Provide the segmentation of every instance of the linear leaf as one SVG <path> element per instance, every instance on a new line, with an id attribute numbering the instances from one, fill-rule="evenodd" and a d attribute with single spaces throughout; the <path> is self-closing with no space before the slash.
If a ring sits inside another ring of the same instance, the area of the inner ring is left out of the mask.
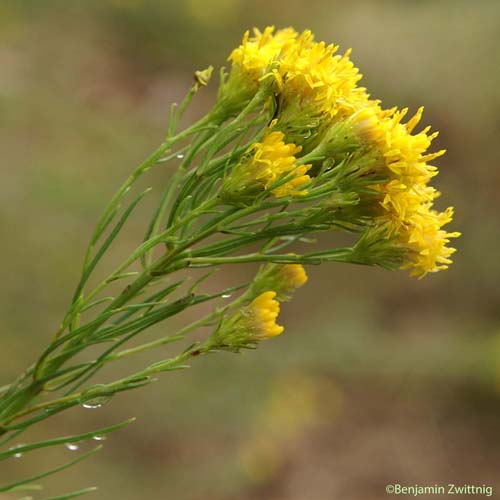
<path id="1" fill-rule="evenodd" d="M 142 199 L 152 188 L 148 188 L 137 196 L 131 203 L 97 252 L 92 260 L 85 269 L 74 295 L 73 301 L 77 300 L 81 292 L 92 272 L 107 250 L 119 233 L 127 220 L 135 208 Z"/>
<path id="2" fill-rule="evenodd" d="M 52 497 L 48 497 L 40 500 L 64 500 L 73 498 L 77 497 L 93 492 L 97 490 L 97 487 L 91 487 L 75 491 L 64 495 Z"/>
<path id="3" fill-rule="evenodd" d="M 16 490 L 25 485 L 66 469 L 70 467 L 75 464 L 84 460 L 95 453 L 101 450 L 103 446 L 101 444 L 95 448 L 66 463 L 62 465 L 49 470 L 43 473 L 38 474 L 9 485 L 0 487 L 0 492 Z"/>
<path id="4" fill-rule="evenodd" d="M 50 440 L 43 441 L 17 447 L 0 453 L 0 460 L 6 459 L 16 454 L 29 452 L 33 450 L 43 448 L 81 441 L 91 439 L 96 436 L 100 436 L 104 434 L 108 434 L 114 431 L 124 427 L 135 421 L 135 417 L 120 423 L 94 431 L 75 435 L 62 437 Z"/>

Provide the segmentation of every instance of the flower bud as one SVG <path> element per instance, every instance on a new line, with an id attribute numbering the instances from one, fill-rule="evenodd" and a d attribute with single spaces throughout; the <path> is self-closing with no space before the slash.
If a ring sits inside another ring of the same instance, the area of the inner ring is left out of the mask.
<path id="1" fill-rule="evenodd" d="M 261 267 L 250 288 L 251 292 L 254 296 L 262 293 L 266 290 L 274 290 L 279 301 L 286 301 L 290 300 L 293 293 L 296 289 L 304 285 L 307 281 L 308 277 L 304 268 L 301 264 L 282 264 L 268 263 Z"/>
<path id="2" fill-rule="evenodd" d="M 207 349 L 220 349 L 238 352 L 242 348 L 255 348 L 258 341 L 274 337 L 279 335 L 284 331 L 284 327 L 275 323 L 280 311 L 280 305 L 276 297 L 276 292 L 272 291 L 266 291 L 257 296 L 251 303 L 238 309 L 235 313 L 223 319 L 218 328 L 207 342 Z"/>

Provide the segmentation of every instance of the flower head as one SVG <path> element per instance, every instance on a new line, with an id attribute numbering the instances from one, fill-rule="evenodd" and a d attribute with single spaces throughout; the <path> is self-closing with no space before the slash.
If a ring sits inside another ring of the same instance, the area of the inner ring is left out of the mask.
<path id="1" fill-rule="evenodd" d="M 337 116 L 348 116 L 363 103 L 368 102 L 368 95 L 365 88 L 357 86 L 361 75 L 350 59 L 350 49 L 342 55 L 337 54 L 339 46 L 327 45 L 323 42 L 315 42 L 314 36 L 309 29 L 299 34 L 291 28 L 275 31 L 274 27 L 266 27 L 263 32 L 255 29 L 252 38 L 247 30 L 240 45 L 229 56 L 232 66 L 230 80 L 245 78 L 255 86 L 270 78 L 275 81 L 275 94 L 280 103 L 280 111 L 277 122 L 285 121 L 283 128 L 291 126 L 287 111 L 291 108 L 294 114 L 302 116 L 301 120 L 317 131 L 319 127 L 318 119 L 327 121 Z"/>
<path id="2" fill-rule="evenodd" d="M 394 108 L 390 110 L 383 110 L 376 104 L 362 108 L 349 119 L 356 133 L 360 135 L 363 141 L 371 147 L 376 149 L 382 157 L 385 165 L 389 170 L 391 174 L 405 184 L 410 185 L 418 184 L 423 185 L 427 184 L 431 178 L 437 175 L 437 167 L 428 164 L 428 162 L 444 154 L 444 150 L 431 153 L 427 153 L 433 139 L 437 137 L 437 132 L 429 133 L 431 127 L 426 127 L 420 133 L 412 134 L 415 127 L 422 118 L 423 108 L 419 108 L 416 114 L 406 123 L 401 123 L 409 109 L 398 110 Z"/>
<path id="3" fill-rule="evenodd" d="M 279 335 L 284 331 L 284 327 L 277 324 L 276 321 L 280 311 L 279 301 L 275 300 L 276 292 L 272 291 L 268 291 L 261 294 L 249 305 L 247 310 L 249 322 L 249 326 L 252 333 L 253 338 L 258 339 L 263 339 L 273 337 Z"/>
<path id="4" fill-rule="evenodd" d="M 364 88 L 357 85 L 362 76 L 349 58 L 350 50 L 342 55 L 337 55 L 338 47 L 332 44 L 327 46 L 324 42 L 315 42 L 313 34 L 307 29 L 297 39 L 292 49 L 285 51 L 279 65 L 279 72 L 283 82 L 281 86 L 285 101 L 299 96 L 305 105 L 311 105 L 330 116 L 334 116 L 340 113 L 351 113 L 355 108 L 355 103 L 366 101 L 368 97 Z"/>
<path id="5" fill-rule="evenodd" d="M 446 246 L 450 239 L 460 236 L 457 232 L 447 232 L 441 228 L 452 220 L 453 211 L 451 207 L 442 212 L 433 209 L 433 201 L 441 194 L 428 183 L 438 173 L 437 168 L 427 163 L 444 154 L 444 150 L 428 153 L 432 140 L 437 136 L 437 132 L 429 133 L 430 127 L 426 127 L 420 133 L 412 134 L 422 115 L 423 107 L 406 123 L 401 122 L 408 110 L 382 110 L 377 104 L 362 108 L 351 116 L 349 120 L 362 143 L 379 156 L 379 172 L 387 179 L 383 182 L 373 184 L 372 189 L 379 195 L 375 197 L 382 209 L 378 218 L 387 223 L 389 229 L 388 236 L 407 249 L 407 258 L 402 268 L 411 270 L 412 275 L 422 277 L 427 273 L 445 269 L 451 262 L 450 257 L 456 250 Z"/>
<path id="6" fill-rule="evenodd" d="M 260 294 L 256 297 L 248 304 L 240 308 L 230 315 L 224 318 L 217 329 L 208 340 L 206 346 L 207 350 L 219 349 L 232 351 L 236 352 L 243 348 L 255 348 L 258 341 L 274 337 L 279 335 L 284 331 L 284 327 L 276 323 L 280 310 L 280 304 L 276 298 L 276 292 L 268 290 Z"/>
<path id="7" fill-rule="evenodd" d="M 245 203 L 252 200 L 260 192 L 267 189 L 277 198 L 288 196 L 300 196 L 307 192 L 301 187 L 310 182 L 310 177 L 306 174 L 312 165 L 297 165 L 295 155 L 301 151 L 301 147 L 291 143 L 284 143 L 284 134 L 279 131 L 272 131 L 267 133 L 261 142 L 256 143 L 249 149 L 250 157 L 234 168 L 224 182 L 221 193 L 221 198 L 228 202 Z"/>
<path id="8" fill-rule="evenodd" d="M 301 264 L 282 264 L 268 263 L 261 267 L 250 288 L 252 294 L 257 295 L 267 290 L 271 290 L 275 291 L 277 298 L 281 301 L 285 301 L 290 300 L 291 296 L 296 289 L 304 285 L 307 281 L 308 277 L 304 268 Z"/>
<path id="9" fill-rule="evenodd" d="M 441 228 L 452 221 L 454 208 L 450 207 L 443 212 L 438 212 L 425 204 L 421 209 L 410 216 L 404 231 L 401 231 L 400 240 L 408 247 L 408 260 L 401 268 L 411 270 L 411 276 L 424 277 L 427 273 L 447 269 L 452 262 L 450 257 L 457 249 L 447 246 L 451 238 L 456 238 L 460 236 L 460 232 L 448 232 Z"/>
<path id="10" fill-rule="evenodd" d="M 254 36 L 250 37 L 249 31 L 245 32 L 241 45 L 233 50 L 229 58 L 233 65 L 238 67 L 244 71 L 256 82 L 266 75 L 266 72 L 272 72 L 272 64 L 277 61 L 289 50 L 293 50 L 297 36 L 297 32 L 291 28 L 279 30 L 274 34 L 274 27 L 268 25 L 263 32 L 254 27 Z"/>
<path id="11" fill-rule="evenodd" d="M 298 288 L 304 285 L 307 281 L 308 277 L 304 268 L 301 264 L 285 264 L 280 266 L 279 273 L 282 280 L 286 287 L 291 290 Z"/>

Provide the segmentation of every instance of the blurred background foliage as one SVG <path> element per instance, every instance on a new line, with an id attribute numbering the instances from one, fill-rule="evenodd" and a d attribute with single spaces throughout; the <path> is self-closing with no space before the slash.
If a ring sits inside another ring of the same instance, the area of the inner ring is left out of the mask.
<path id="1" fill-rule="evenodd" d="M 101 454 L 47 482 L 46 495 L 95 484 L 101 488 L 94 499 L 244 500 L 366 500 L 383 498 L 385 484 L 486 483 L 499 489 L 500 438 L 499 208 L 500 68 L 497 49 L 500 42 L 500 3 L 495 0 L 390 1 L 208 0 L 3 0 L 0 4 L 0 128 L 1 171 L 0 208 L 2 283 L 0 291 L 0 382 L 5 383 L 34 359 L 61 319 L 78 276 L 85 245 L 103 205 L 126 174 L 162 140 L 170 103 L 180 99 L 190 84 L 195 69 L 222 65 L 247 28 L 272 24 L 312 29 L 319 38 L 353 49 L 353 59 L 364 75 L 363 83 L 386 107 L 427 105 L 424 122 L 441 131 L 435 148 L 447 147 L 435 185 L 444 192 L 441 206 L 456 205 L 454 229 L 463 230 L 453 268 L 418 282 L 404 274 L 337 264 L 309 269 L 310 281 L 282 311 L 286 334 L 238 356 L 223 353 L 198 360 L 191 370 L 165 375 L 159 383 L 131 394 L 121 395 L 100 410 L 76 409 L 39 427 L 31 437 L 83 432 L 136 414 L 138 422 L 112 436 Z M 1 479 L 47 468 L 47 463 L 79 452 L 62 449 L 14 460 L 0 471 Z M 186 122 L 206 112 L 217 88 L 213 82 L 191 105 Z M 141 219 L 134 219 L 114 258 L 124 255 L 142 235 Z M 232 267 L 217 274 L 224 285 L 255 270 Z M 155 188 L 150 207 L 170 172 L 161 167 L 153 174 Z M 102 377 L 118 376 L 148 360 L 147 355 L 126 366 L 116 366 Z"/>

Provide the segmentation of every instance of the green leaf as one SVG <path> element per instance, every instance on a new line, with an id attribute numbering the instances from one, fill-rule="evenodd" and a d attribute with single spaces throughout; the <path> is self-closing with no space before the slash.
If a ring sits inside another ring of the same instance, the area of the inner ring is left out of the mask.
<path id="1" fill-rule="evenodd" d="M 64 495 L 52 497 L 48 497 L 40 500 L 64 500 L 77 497 L 93 492 L 97 490 L 97 487 L 90 487 L 84 489 L 78 490 Z"/>
<path id="2" fill-rule="evenodd" d="M 97 252 L 92 260 L 85 269 L 74 295 L 73 302 L 77 300 L 92 272 L 105 253 L 119 233 L 127 220 L 137 205 L 147 193 L 151 191 L 150 187 L 137 196 L 131 203 L 120 219 Z"/>
<path id="3" fill-rule="evenodd" d="M 4 460 L 11 457 L 16 454 L 23 453 L 23 454 L 37 449 L 77 442 L 94 438 L 96 436 L 100 436 L 107 434 L 124 427 L 135 421 L 135 417 L 120 423 L 94 431 L 75 435 L 62 437 L 50 440 L 42 441 L 10 449 L 4 452 L 0 453 L 0 460 Z"/>
<path id="4" fill-rule="evenodd" d="M 84 460 L 95 453 L 101 450 L 103 446 L 101 444 L 95 448 L 64 464 L 60 466 L 54 468 L 47 471 L 16 482 L 9 485 L 3 486 L 0 487 L 0 492 L 18 490 L 22 487 L 27 488 L 29 483 L 36 481 L 66 469 L 70 467 L 75 464 Z"/>

